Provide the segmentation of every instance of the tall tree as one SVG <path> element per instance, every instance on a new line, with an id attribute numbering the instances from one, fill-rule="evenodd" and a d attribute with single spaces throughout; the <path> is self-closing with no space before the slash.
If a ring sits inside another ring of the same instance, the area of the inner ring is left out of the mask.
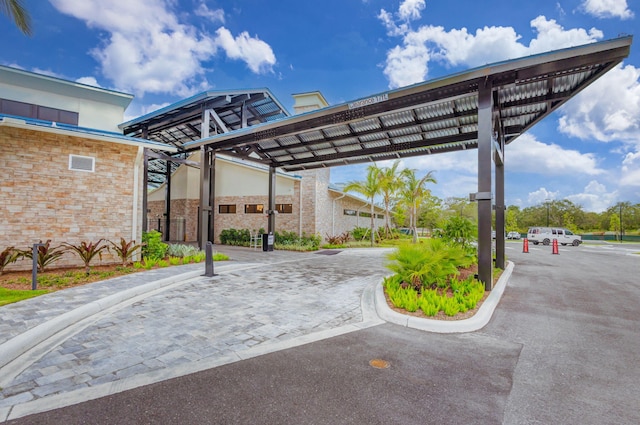
<path id="1" fill-rule="evenodd" d="M 26 35 L 32 35 L 31 25 L 31 21 L 29 13 L 23 5 L 23 0 L 0 0 L 0 11 L 5 15 L 14 21 L 15 25 Z"/>
<path id="2" fill-rule="evenodd" d="M 403 183 L 403 186 L 400 192 L 401 194 L 402 200 L 407 206 L 409 211 L 410 227 L 413 232 L 413 242 L 417 243 L 417 212 L 421 203 L 429 193 L 428 189 L 426 189 L 426 183 L 437 183 L 432 171 L 428 172 L 425 176 L 420 179 L 416 177 L 416 170 L 410 169 L 404 169 L 401 174 Z"/>
<path id="3" fill-rule="evenodd" d="M 375 241 L 375 235 L 374 237 L 375 227 L 374 220 L 375 216 L 374 211 L 374 204 L 375 196 L 379 195 L 381 191 L 380 178 L 379 179 L 380 170 L 375 164 L 369 166 L 367 169 L 367 178 L 363 181 L 354 181 L 350 182 L 344 187 L 344 191 L 349 192 L 355 192 L 363 196 L 370 201 L 370 211 L 371 219 L 370 223 L 371 237 L 371 246 L 373 246 Z"/>
<path id="4" fill-rule="evenodd" d="M 396 195 L 402 184 L 399 175 L 398 168 L 400 164 L 400 160 L 395 160 L 391 167 L 385 167 L 380 170 L 378 176 L 380 183 L 380 193 L 381 193 L 385 209 L 385 237 L 389 237 L 391 232 L 390 225 L 390 205 Z"/>

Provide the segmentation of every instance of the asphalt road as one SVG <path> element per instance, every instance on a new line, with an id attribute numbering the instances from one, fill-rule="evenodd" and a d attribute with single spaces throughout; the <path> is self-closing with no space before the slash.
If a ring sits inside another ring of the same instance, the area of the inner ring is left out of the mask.
<path id="1" fill-rule="evenodd" d="M 439 335 L 386 324 L 246 360 L 80 404 L 7 422 L 16 424 L 405 424 L 640 424 L 640 345 L 638 311 L 640 300 L 640 252 L 639 245 L 560 247 L 560 255 L 551 254 L 551 247 L 531 246 L 529 254 L 522 253 L 521 242 L 507 243 L 507 257 L 517 265 L 491 322 L 482 330 L 466 334 Z M 379 370 L 369 364 L 374 359 L 386 360 L 390 367 Z"/>

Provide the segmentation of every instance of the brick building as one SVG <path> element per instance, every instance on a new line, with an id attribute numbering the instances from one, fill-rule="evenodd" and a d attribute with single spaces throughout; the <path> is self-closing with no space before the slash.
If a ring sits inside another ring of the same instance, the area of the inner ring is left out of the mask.
<path id="1" fill-rule="evenodd" d="M 64 242 L 75 244 L 81 241 L 96 241 L 102 238 L 117 241 L 122 237 L 139 241 L 141 237 L 143 178 L 142 173 L 143 151 L 147 147 L 163 150 L 176 150 L 168 146 L 122 135 L 117 128 L 133 96 L 8 67 L 0 66 L 0 200 L 0 250 L 10 246 L 26 250 L 34 243 L 51 239 L 54 246 Z M 80 264 L 75 255 L 68 253 L 56 265 Z M 23 259 L 9 268 L 27 268 L 32 265 Z M 106 254 L 104 261 L 111 260 Z"/>
<path id="2" fill-rule="evenodd" d="M 318 234 L 324 238 L 340 234 L 356 227 L 370 227 L 370 203 L 330 185 L 329 178 L 329 169 L 303 171 L 298 174 L 276 173 L 276 231 L 286 231 L 309 235 Z M 267 218 L 265 214 L 268 203 L 268 170 L 259 164 L 219 155 L 216 159 L 214 218 L 214 242 L 219 242 L 220 231 L 231 228 L 255 230 L 267 228 Z M 199 170 L 183 165 L 173 174 L 171 188 L 171 201 L 170 240 L 178 242 L 193 242 L 197 240 L 197 222 L 199 203 Z M 166 183 L 148 193 L 148 217 L 149 229 L 163 230 L 165 225 L 166 195 Z M 375 205 L 375 227 L 384 227 L 384 210 Z M 199 161 L 199 155 L 194 153 L 192 160 Z"/>

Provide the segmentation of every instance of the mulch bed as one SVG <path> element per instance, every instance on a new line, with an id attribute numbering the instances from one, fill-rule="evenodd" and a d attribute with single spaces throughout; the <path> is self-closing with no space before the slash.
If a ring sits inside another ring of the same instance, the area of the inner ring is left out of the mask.
<path id="1" fill-rule="evenodd" d="M 384 293 L 387 304 L 392 310 L 405 315 L 432 320 L 455 321 L 467 319 L 474 316 L 490 293 L 486 291 L 483 296 L 474 309 L 470 309 L 463 313 L 459 313 L 454 316 L 448 316 L 443 313 L 445 312 L 440 311 L 434 316 L 427 316 L 419 309 L 415 312 L 409 312 L 404 309 L 396 307 L 393 304 L 390 300 L 385 289 Z M 464 280 L 469 276 L 477 273 L 477 264 L 469 268 L 460 270 L 459 280 Z M 496 284 L 500 276 L 496 276 L 493 283 Z"/>
<path id="2" fill-rule="evenodd" d="M 83 285 L 94 282 L 104 280 L 146 270 L 144 269 L 134 269 L 130 266 L 125 270 L 117 270 L 122 267 L 117 264 L 112 265 L 97 265 L 91 267 L 91 274 L 78 281 L 62 286 L 48 286 L 38 285 L 38 289 L 47 289 L 51 291 L 55 291 Z M 15 290 L 31 290 L 32 273 L 31 270 L 26 271 L 4 271 L 0 278 L 0 287 Z M 45 276 L 49 277 L 62 276 L 70 272 L 84 272 L 84 267 L 68 267 L 64 268 L 57 268 L 49 270 L 43 273 L 38 273 L 38 276 Z M 111 274 L 105 277 L 105 273 Z"/>

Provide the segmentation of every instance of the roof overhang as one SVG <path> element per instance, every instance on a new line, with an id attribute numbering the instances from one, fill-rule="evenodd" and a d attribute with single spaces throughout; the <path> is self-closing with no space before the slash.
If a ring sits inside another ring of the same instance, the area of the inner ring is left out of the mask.
<path id="1" fill-rule="evenodd" d="M 184 143 L 183 148 L 188 151 L 204 146 L 215 151 L 255 160 L 288 171 L 293 171 L 472 149 L 478 147 L 478 88 L 490 80 L 492 86 L 494 131 L 507 145 L 618 64 L 629 55 L 632 36 L 620 38 L 497 63 L 319 110 Z"/>
<path id="2" fill-rule="evenodd" d="M 142 139 L 124 136 L 120 134 L 63 124 L 53 122 L 0 115 L 0 127 L 9 127 L 21 129 L 82 138 L 92 140 L 126 145 L 130 145 L 161 150 L 167 152 L 175 152 L 178 150 L 174 146 L 153 142 Z"/>
<path id="3" fill-rule="evenodd" d="M 14 68 L 0 65 L 0 81 L 4 83 L 20 87 L 24 87 L 42 92 L 53 93 L 68 97 L 73 97 L 118 106 L 126 109 L 133 99 L 133 95 L 116 91 L 88 85 L 76 82 Z"/>

